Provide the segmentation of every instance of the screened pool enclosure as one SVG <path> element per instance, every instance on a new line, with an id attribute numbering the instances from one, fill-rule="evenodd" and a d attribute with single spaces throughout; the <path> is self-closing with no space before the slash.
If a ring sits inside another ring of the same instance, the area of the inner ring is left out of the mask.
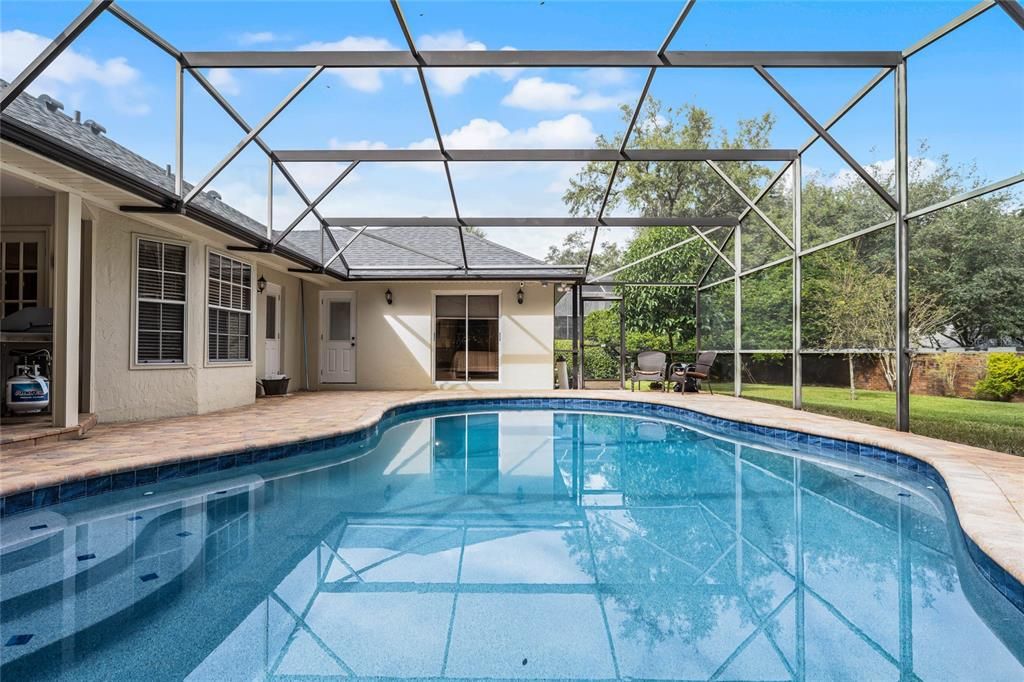
<path id="1" fill-rule="evenodd" d="M 915 254 L 946 248 L 928 231 L 939 219 L 970 224 L 959 211 L 972 211 L 984 197 L 1008 197 L 994 217 L 1021 233 L 1020 172 L 994 182 L 974 182 L 952 194 L 936 186 L 915 196 L 911 184 L 922 176 L 909 134 L 911 65 L 938 42 L 983 19 L 1014 30 L 1010 40 L 1020 42 L 1024 11 L 1017 0 L 983 0 L 903 49 L 863 51 L 680 51 L 671 46 L 701 3 L 684 2 L 661 43 L 649 50 L 422 49 L 398 1 L 390 5 L 406 49 L 373 51 L 329 50 L 183 51 L 112 0 L 91 2 L 2 92 L 4 139 L 29 144 L 34 124 L 18 97 L 101 16 L 114 16 L 172 58 L 175 84 L 174 158 L 170 168 L 136 168 L 138 204 L 120 207 L 123 212 L 180 214 L 206 224 L 245 244 L 229 249 L 278 254 L 295 262 L 294 271 L 325 274 L 342 281 L 449 280 L 549 282 L 564 293 L 565 324 L 557 326 L 556 353 L 569 355 L 577 386 L 585 385 L 585 355 L 610 351 L 614 365 L 604 378 L 621 381 L 632 353 L 656 342 L 641 332 L 627 340 L 639 320 L 667 332 L 673 358 L 702 350 L 719 350 L 719 371 L 738 396 L 764 373 L 791 389 L 791 406 L 802 408 L 803 386 L 829 357 L 847 357 L 852 380 L 855 356 L 874 356 L 895 393 L 895 427 L 909 430 L 912 357 L 929 350 L 923 340 L 948 323 L 942 308 L 926 294 L 915 297 Z M 538 69 L 632 70 L 644 74 L 638 100 L 624 105 L 623 129 L 599 139 L 594 148 L 555 148 L 507 143 L 495 148 L 464 148 L 441 132 L 433 74 Z M 286 148 L 273 145 L 266 131 L 323 73 L 376 72 L 407 73 L 433 137 L 426 143 L 397 149 L 380 145 Z M 724 137 L 721 147 L 665 145 L 667 125 L 655 103 L 656 82 L 677 73 L 727 78 L 736 71 L 754 75 L 811 134 L 797 147 L 744 146 Z M 462 168 L 484 169 L 502 164 L 570 165 L 578 192 L 569 216 L 483 215 L 459 188 L 480 181 Z M 359 167 L 398 168 L 432 166 L 448 212 L 416 216 L 355 216 L 326 213 L 327 200 Z M 196 84 L 234 124 L 239 138 L 221 159 L 192 182 L 186 182 L 186 89 Z M 302 70 L 299 82 L 255 124 L 234 107 L 210 73 L 229 69 Z M 256 154 L 265 168 L 266 218 L 261 221 L 225 207 L 210 186 L 241 154 Z M 874 74 L 827 118 L 811 110 L 802 94 L 786 84 L 786 74 L 867 69 Z M 841 141 L 842 123 L 868 101 L 884 101 L 890 115 L 872 130 L 881 144 L 893 146 L 893 163 L 862 165 Z M 578 249 L 550 249 L 548 258 L 531 257 L 509 247 L 506 259 L 479 247 L 478 236 L 491 230 L 586 233 Z M 693 211 L 659 213 L 649 207 L 615 213 L 644 173 L 666 177 L 702 198 L 687 205 Z M 809 181 L 805 159 L 812 149 L 835 156 L 854 203 L 832 206 L 821 182 Z M 283 182 L 302 202 L 298 214 L 275 222 L 275 184 Z M 651 235 L 645 253 L 607 252 L 640 234 Z M 585 321 L 593 310 L 609 311 L 599 322 L 612 330 L 591 335 Z M 308 192 L 301 179 L 329 167 L 319 192 Z M 435 246 L 442 234 L 446 250 L 417 246 L 409 231 L 420 231 Z M 373 250 L 374 264 L 347 259 L 359 247 Z M 1008 83 L 1010 106 L 1018 106 L 1016 86 Z M 1020 152 L 1020 140 L 1010 141 L 1005 154 Z M 111 174 L 101 158 L 91 171 Z M 406 236 L 397 242 L 387 230 L 402 229 Z M 452 324 L 451 337 L 469 333 Z M 446 367 L 454 376 L 468 369 Z M 1019 249 L 1020 238 L 1004 247 Z"/>

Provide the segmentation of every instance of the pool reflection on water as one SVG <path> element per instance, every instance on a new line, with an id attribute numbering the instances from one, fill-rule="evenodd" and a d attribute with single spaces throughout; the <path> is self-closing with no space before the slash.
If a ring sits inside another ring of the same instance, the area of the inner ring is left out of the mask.
<path id="1" fill-rule="evenodd" d="M 1024 675 L 1024 617 L 989 585 L 968 558 L 946 495 L 920 475 L 883 464 L 862 468 L 722 437 L 679 423 L 618 415 L 538 410 L 448 413 L 397 423 L 366 453 L 355 446 L 104 495 L 5 519 L 0 571 L 3 679 L 173 679 L 216 680 L 314 676 L 745 679 L 950 679 L 1021 680 Z"/>

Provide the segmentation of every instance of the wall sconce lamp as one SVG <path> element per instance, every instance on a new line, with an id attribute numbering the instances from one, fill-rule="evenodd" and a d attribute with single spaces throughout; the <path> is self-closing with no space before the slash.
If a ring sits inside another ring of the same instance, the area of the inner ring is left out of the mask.
<path id="1" fill-rule="evenodd" d="M 524 292 L 522 288 L 523 287 L 520 287 L 516 295 L 517 304 L 522 305 L 524 301 Z"/>
<path id="2" fill-rule="evenodd" d="M 267 286 L 267 281 L 264 276 L 261 275 L 257 281 L 257 288 L 258 294 L 262 294 Z"/>
<path id="3" fill-rule="evenodd" d="M 393 295 L 390 289 L 387 289 L 385 293 L 385 297 L 387 305 L 392 305 L 393 301 Z"/>

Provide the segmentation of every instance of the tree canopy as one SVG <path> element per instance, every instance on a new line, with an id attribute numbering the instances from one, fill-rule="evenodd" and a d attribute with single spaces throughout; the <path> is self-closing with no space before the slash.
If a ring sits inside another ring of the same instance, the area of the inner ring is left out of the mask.
<path id="1" fill-rule="evenodd" d="M 1007 341 L 1024 343 L 1024 212 L 1006 192 L 991 194 L 910 221 L 911 336 L 919 341 L 944 337 L 966 347 Z M 889 227 L 804 257 L 802 338 L 804 348 L 894 348 L 895 338 L 894 228 Z M 746 205 L 706 164 L 693 162 L 633 162 L 621 164 L 604 214 L 624 211 L 641 217 L 739 215 Z M 683 246 L 628 267 L 611 280 L 634 282 L 696 282 L 712 261 L 715 253 L 691 227 L 638 227 L 624 242 L 599 231 L 590 273 L 599 275 L 693 238 Z M 804 249 L 892 219 L 891 210 L 853 173 L 817 174 L 803 178 L 801 219 Z M 629 146 L 639 148 L 769 148 L 774 118 L 769 114 L 736 122 L 733 134 L 717 127 L 707 111 L 691 105 L 672 108 L 652 99 L 642 112 Z M 625 305 L 631 353 L 636 342 L 670 351 L 692 346 L 696 323 L 693 288 L 618 286 Z M 743 348 L 748 349 L 785 349 L 791 346 L 792 267 L 786 262 L 743 278 Z M 929 156 L 924 144 L 912 158 L 910 196 L 913 208 L 930 205 L 985 183 L 973 166 L 953 166 L 945 155 Z M 704 347 L 730 348 L 732 344 L 732 284 L 728 282 L 702 292 Z M 613 164 L 592 161 L 572 179 L 562 199 L 573 215 L 597 214 Z M 757 215 L 749 214 L 742 223 L 743 271 L 778 260 L 793 253 Z M 751 199 L 763 188 L 775 169 L 766 164 L 736 162 L 719 164 Z M 758 204 L 781 230 L 792 237 L 792 188 L 780 181 Z M 585 262 L 593 232 L 575 231 L 547 255 L 551 263 Z M 732 259 L 732 242 L 726 229 L 705 230 L 705 237 Z M 894 187 L 892 163 L 868 168 L 883 186 Z M 719 259 L 706 282 L 732 278 L 733 269 Z M 621 138 L 595 140 L 599 148 L 618 148 Z M 594 328 L 607 328 L 617 336 L 617 325 L 601 324 Z M 624 122 L 633 112 L 623 106 Z"/>

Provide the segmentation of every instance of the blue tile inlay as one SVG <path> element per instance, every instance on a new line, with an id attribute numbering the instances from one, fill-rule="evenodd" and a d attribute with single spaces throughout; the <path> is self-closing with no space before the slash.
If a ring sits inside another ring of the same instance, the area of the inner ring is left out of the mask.
<path id="1" fill-rule="evenodd" d="M 111 478 L 112 479 L 111 490 L 119 490 L 134 487 L 136 486 L 136 473 L 133 469 L 133 471 L 124 472 L 113 474 Z"/>
<path id="2" fill-rule="evenodd" d="M 32 639 L 33 635 L 31 634 L 20 634 L 11 636 L 6 642 L 4 646 L 14 646 L 25 645 Z"/>
<path id="3" fill-rule="evenodd" d="M 134 515 L 130 517 L 129 516 L 127 520 L 132 521 L 136 521 L 141 520 L 144 518 L 140 515 Z"/>
<path id="4" fill-rule="evenodd" d="M 158 574 L 154 573 L 150 573 L 140 576 L 140 580 L 146 582 L 154 580 L 158 578 Z"/>
<path id="5" fill-rule="evenodd" d="M 93 553 L 87 553 L 89 554 L 78 555 L 77 558 L 78 561 L 83 561 L 90 560 L 95 558 L 95 554 Z"/>
<path id="6" fill-rule="evenodd" d="M 179 537 L 187 537 L 192 535 L 192 533 L 187 531 L 183 531 L 176 534 Z"/>
<path id="7" fill-rule="evenodd" d="M 29 527 L 29 530 L 32 531 L 41 530 L 46 528 L 49 526 L 46 524 L 39 524 L 37 525 L 33 525 Z"/>

